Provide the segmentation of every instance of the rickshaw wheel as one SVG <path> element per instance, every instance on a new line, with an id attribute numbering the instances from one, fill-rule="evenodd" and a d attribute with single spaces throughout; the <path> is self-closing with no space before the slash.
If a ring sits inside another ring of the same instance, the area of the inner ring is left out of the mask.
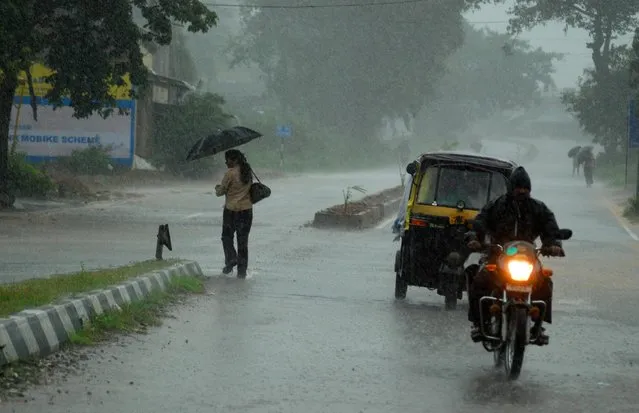
<path id="1" fill-rule="evenodd" d="M 449 293 L 445 295 L 445 308 L 448 310 L 455 310 L 457 306 L 457 294 L 455 290 L 455 294 L 451 294 Z"/>
<path id="2" fill-rule="evenodd" d="M 408 286 L 405 280 L 397 273 L 396 275 L 395 296 L 396 299 L 402 299 L 406 298 L 407 290 Z"/>
<path id="3" fill-rule="evenodd" d="M 396 258 L 395 269 L 396 274 L 395 295 L 395 299 L 403 299 L 406 297 L 408 285 L 405 279 L 401 277 L 402 269 L 401 254 L 401 250 L 396 252 Z"/>

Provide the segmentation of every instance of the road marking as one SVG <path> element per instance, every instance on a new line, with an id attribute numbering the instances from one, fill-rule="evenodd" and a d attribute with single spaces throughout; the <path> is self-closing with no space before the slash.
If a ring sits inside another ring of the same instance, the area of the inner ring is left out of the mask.
<path id="1" fill-rule="evenodd" d="M 632 231 L 625 222 L 619 210 L 619 207 L 615 205 L 609 200 L 604 196 L 601 197 L 606 206 L 612 214 L 619 224 L 627 233 L 633 240 L 639 242 L 639 236 Z"/>
<path id="2" fill-rule="evenodd" d="M 382 222 L 378 225 L 377 225 L 376 229 L 384 229 L 396 219 L 396 217 L 392 217 Z"/>
<path id="3" fill-rule="evenodd" d="M 634 239 L 632 240 L 639 241 L 639 236 L 638 236 L 630 229 L 625 225 L 623 225 L 623 227 L 629 235 L 629 236 Z"/>
<path id="4" fill-rule="evenodd" d="M 204 214 L 202 213 L 193 213 L 195 214 L 188 215 L 183 218 L 185 220 L 187 220 L 195 218 L 200 216 Z"/>

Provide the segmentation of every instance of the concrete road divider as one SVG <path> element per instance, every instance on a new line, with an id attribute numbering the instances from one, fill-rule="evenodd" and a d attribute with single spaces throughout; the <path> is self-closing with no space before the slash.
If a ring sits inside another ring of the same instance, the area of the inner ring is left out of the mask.
<path id="1" fill-rule="evenodd" d="M 40 308 L 22 311 L 6 319 L 0 319 L 0 366 L 22 360 L 45 356 L 59 350 L 60 346 L 69 341 L 70 336 L 80 331 L 91 317 L 112 310 L 118 310 L 121 306 L 141 300 L 156 291 L 165 291 L 171 280 L 176 277 L 187 276 L 201 277 L 203 274 L 198 262 L 191 261 L 182 263 L 137 277 L 125 283 L 102 290 L 93 291 Z"/>
<path id="2" fill-rule="evenodd" d="M 349 203 L 346 208 L 343 204 L 330 207 L 321 211 L 316 212 L 312 226 L 318 228 L 322 228 L 363 229 L 372 228 L 385 218 L 392 215 L 397 214 L 404 190 L 402 186 L 397 186 L 365 197 L 361 200 Z"/>

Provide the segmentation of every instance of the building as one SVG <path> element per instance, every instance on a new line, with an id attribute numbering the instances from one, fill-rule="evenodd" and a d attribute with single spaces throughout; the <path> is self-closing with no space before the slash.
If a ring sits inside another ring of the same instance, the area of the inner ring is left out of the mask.
<path id="1" fill-rule="evenodd" d="M 184 81 L 170 77 L 166 74 L 170 73 L 171 47 L 165 47 L 157 48 L 152 54 L 145 47 L 141 47 L 144 62 L 149 70 L 149 90 L 137 103 L 135 138 L 135 155 L 144 158 L 152 157 L 153 121 L 154 114 L 161 114 L 166 106 L 179 104 L 186 93 L 195 91 L 195 87 Z"/>

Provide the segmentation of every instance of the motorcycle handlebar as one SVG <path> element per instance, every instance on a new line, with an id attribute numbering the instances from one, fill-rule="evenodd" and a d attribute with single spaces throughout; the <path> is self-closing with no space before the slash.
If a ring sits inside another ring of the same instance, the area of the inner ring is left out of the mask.
<path id="1" fill-rule="evenodd" d="M 478 249 L 474 251 L 481 252 L 487 254 L 496 250 L 500 253 L 503 253 L 504 250 L 502 245 L 498 244 L 484 244 Z M 535 251 L 537 255 L 541 254 L 543 256 L 557 256 L 556 254 L 553 254 L 550 247 L 543 247 L 539 248 L 536 248 Z M 565 253 L 562 247 L 561 252 L 558 256 L 560 257 L 565 257 Z"/>

